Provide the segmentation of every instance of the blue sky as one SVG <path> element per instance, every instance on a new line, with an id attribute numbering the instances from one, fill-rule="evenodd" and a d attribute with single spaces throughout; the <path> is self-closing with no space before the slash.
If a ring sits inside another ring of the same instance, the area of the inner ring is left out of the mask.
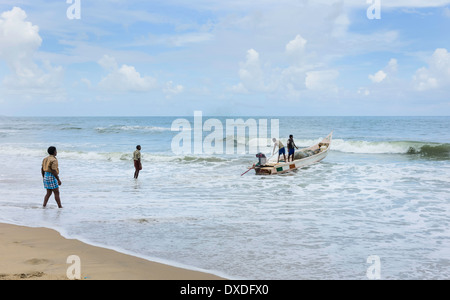
<path id="1" fill-rule="evenodd" d="M 380 0 L 381 19 L 368 19 L 367 10 L 371 4 L 364 0 L 332 1 L 266 0 L 192 1 L 170 0 L 163 1 L 79 0 L 81 19 L 68 19 L 66 11 L 72 5 L 63 0 L 3 0 L 0 4 L 0 115 L 74 116 L 140 116 L 144 115 L 189 116 L 197 109 L 206 115 L 450 115 L 450 0 Z"/>

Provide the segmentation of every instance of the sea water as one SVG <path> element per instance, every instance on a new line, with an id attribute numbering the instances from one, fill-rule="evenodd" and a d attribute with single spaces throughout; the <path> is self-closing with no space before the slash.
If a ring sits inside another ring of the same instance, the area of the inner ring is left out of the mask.
<path id="1" fill-rule="evenodd" d="M 65 236 L 160 262 L 209 272 L 233 279 L 366 279 L 373 262 L 367 259 L 372 256 L 379 258 L 378 271 L 382 279 L 450 279 L 450 117 L 263 117 L 279 120 L 279 132 L 282 140 L 293 134 L 297 146 L 306 147 L 318 142 L 333 130 L 333 141 L 328 156 L 321 162 L 288 174 L 272 176 L 258 176 L 251 171 L 241 176 L 257 159 L 254 154 L 173 154 L 170 144 L 177 133 L 170 130 L 175 117 L 1 117 L 0 125 L 0 222 L 56 229 Z M 46 209 L 42 208 L 44 193 L 40 168 L 48 146 L 57 146 L 60 171 L 62 208 L 58 210 L 52 196 Z M 133 179 L 132 154 L 138 144 L 142 146 L 143 169 L 137 180 Z M 222 122 L 238 117 L 220 117 Z M 236 140 L 234 146 L 246 141 Z"/>

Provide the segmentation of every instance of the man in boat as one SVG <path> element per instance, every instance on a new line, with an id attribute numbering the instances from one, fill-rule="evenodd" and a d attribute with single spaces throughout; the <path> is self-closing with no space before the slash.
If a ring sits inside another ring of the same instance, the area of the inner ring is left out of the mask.
<path id="1" fill-rule="evenodd" d="M 327 148 L 327 144 L 323 143 L 319 143 L 318 146 L 318 148 L 312 152 L 314 152 L 314 154 L 317 154 L 326 150 Z"/>
<path id="2" fill-rule="evenodd" d="M 276 139 L 277 138 L 273 138 L 274 146 L 272 155 L 273 154 L 275 154 L 275 150 L 278 145 L 278 158 L 277 163 L 279 163 L 279 159 L 281 154 L 283 154 L 284 160 L 286 163 L 285 148 L 281 141 Z"/>
<path id="3" fill-rule="evenodd" d="M 288 141 L 287 140 L 288 156 L 288 160 L 287 160 L 289 163 L 291 155 L 292 155 L 292 161 L 294 161 L 294 156 L 295 150 L 294 148 L 298 149 L 298 148 L 295 144 L 293 139 L 293 135 L 290 135 Z"/>

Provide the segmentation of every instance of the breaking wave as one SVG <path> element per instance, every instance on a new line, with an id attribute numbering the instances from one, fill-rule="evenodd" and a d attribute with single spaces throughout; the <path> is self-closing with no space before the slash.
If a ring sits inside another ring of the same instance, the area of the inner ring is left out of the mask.
<path id="1" fill-rule="evenodd" d="M 436 159 L 446 160 L 450 159 L 450 143 L 417 142 L 411 141 L 384 141 L 378 142 L 370 141 L 352 141 L 340 139 L 333 139 L 330 150 L 346 153 L 365 154 L 392 154 L 407 155 L 412 157 Z M 221 163 L 245 157 L 248 158 L 250 153 L 225 155 L 225 151 L 221 155 L 209 154 L 175 154 L 169 149 L 166 153 L 161 153 L 143 152 L 143 161 L 152 162 L 196 163 Z M 128 152 L 109 152 L 87 151 L 67 150 L 61 147 L 58 153 L 58 157 L 68 159 L 79 160 L 122 161 L 132 161 L 132 151 Z M 20 147 L 9 145 L 2 145 L 0 148 L 0 154 L 7 155 L 11 153 L 18 153 L 23 156 L 42 157 L 47 155 L 45 147 L 40 148 L 30 147 Z M 300 149 L 313 145 L 321 141 L 321 138 L 316 140 L 296 140 L 295 142 Z M 247 140 L 235 143 L 234 147 L 236 151 L 245 143 L 247 151 L 252 142 Z M 261 149 L 261 152 L 267 153 L 272 152 L 272 147 L 266 147 L 265 141 L 258 141 L 265 145 Z"/>
<path id="2" fill-rule="evenodd" d="M 398 154 L 417 155 L 421 157 L 448 159 L 450 158 L 450 143 L 441 143 L 405 141 L 374 142 L 362 141 L 347 141 L 340 139 L 334 139 L 332 143 L 331 149 L 342 152 L 350 153 L 373 154 Z"/>
<path id="3" fill-rule="evenodd" d="M 112 126 L 104 127 L 96 127 L 95 130 L 99 133 L 117 133 L 125 131 L 130 131 L 149 132 L 158 132 L 171 131 L 171 128 L 166 127 L 152 126 L 132 126 L 126 125 L 128 126 L 120 125 L 110 125 Z"/>
<path id="4" fill-rule="evenodd" d="M 372 141 L 357 141 L 338 139 L 332 139 L 331 150 L 347 153 L 366 154 L 394 154 L 417 155 L 421 157 L 437 158 L 446 159 L 450 159 L 450 143 L 421 142 L 409 141 L 382 141 L 378 142 Z M 247 146 L 255 145 L 259 143 L 260 147 L 266 147 L 266 151 L 270 151 L 272 148 L 270 139 L 250 139 L 231 137 L 228 136 L 222 140 L 225 142 L 234 139 L 234 146 L 236 147 L 244 145 Z M 299 148 L 305 148 L 321 142 L 322 138 L 317 139 L 301 139 L 295 140 L 295 142 Z"/>

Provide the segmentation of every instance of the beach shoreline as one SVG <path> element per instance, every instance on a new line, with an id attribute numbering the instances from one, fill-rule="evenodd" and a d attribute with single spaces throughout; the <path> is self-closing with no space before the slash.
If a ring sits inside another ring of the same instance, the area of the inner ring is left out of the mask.
<path id="1" fill-rule="evenodd" d="M 90 245 L 79 240 L 65 238 L 56 230 L 40 227 L 29 227 L 0 223 L 0 280 L 66 280 L 70 279 L 91 280 L 220 280 L 224 278 L 205 272 L 186 269 L 152 261 L 106 248 Z M 69 259 L 72 255 L 76 260 Z M 77 274 L 76 267 L 79 271 L 79 277 Z"/>

